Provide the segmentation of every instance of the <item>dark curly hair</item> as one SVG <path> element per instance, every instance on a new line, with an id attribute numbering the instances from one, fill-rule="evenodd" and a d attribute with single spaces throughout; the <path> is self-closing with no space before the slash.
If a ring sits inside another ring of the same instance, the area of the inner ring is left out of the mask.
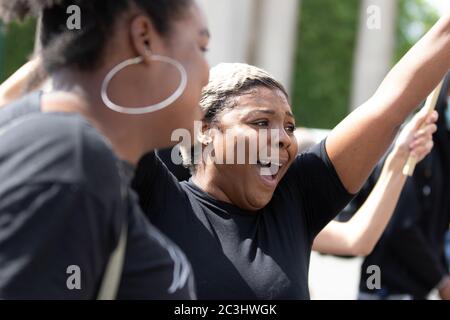
<path id="1" fill-rule="evenodd" d="M 40 41 L 42 45 L 42 54 L 46 70 L 50 72 L 63 67 L 77 68 L 81 70 L 90 70 L 97 66 L 116 22 L 120 15 L 134 6 L 142 10 L 150 17 L 156 29 L 161 35 L 166 36 L 170 31 L 173 20 L 180 18 L 187 9 L 192 0 L 0 0 L 0 19 L 7 23 L 16 20 L 22 20 L 29 16 L 38 17 L 42 20 L 41 25 Z M 72 5 L 77 5 L 82 11 L 82 28 L 78 30 L 68 30 L 66 25 L 68 16 L 67 8 Z"/>

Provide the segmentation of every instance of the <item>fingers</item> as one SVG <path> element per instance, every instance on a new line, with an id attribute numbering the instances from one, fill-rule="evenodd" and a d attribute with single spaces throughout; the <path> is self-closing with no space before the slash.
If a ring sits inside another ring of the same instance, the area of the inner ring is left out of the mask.
<path id="1" fill-rule="evenodd" d="M 428 141 L 424 144 L 422 144 L 411 151 L 411 155 L 413 156 L 419 161 L 423 160 L 426 156 L 430 153 L 434 146 L 434 144 L 432 140 Z"/>
<path id="2" fill-rule="evenodd" d="M 413 138 L 416 139 L 417 139 L 424 136 L 432 136 L 437 130 L 437 125 L 433 123 L 429 124 L 428 124 L 424 127 L 420 129 L 414 134 Z"/>
<path id="3" fill-rule="evenodd" d="M 438 119 L 438 112 L 434 110 L 433 112 L 429 113 L 423 108 L 413 117 L 411 121 L 411 125 L 413 128 L 413 130 L 419 130 L 422 126 L 434 123 L 436 123 Z"/>
<path id="4" fill-rule="evenodd" d="M 409 144 L 409 148 L 414 148 L 419 145 L 422 144 L 426 143 L 428 140 L 432 140 L 433 135 L 437 130 L 437 125 L 433 123 L 427 125 L 423 127 L 413 134 L 412 139 Z"/>
<path id="5" fill-rule="evenodd" d="M 433 141 L 432 138 L 433 137 L 425 136 L 423 137 L 422 137 L 413 141 L 410 145 L 411 152 L 415 149 L 422 147 L 426 145 L 431 141 Z"/>
<path id="6" fill-rule="evenodd" d="M 427 155 L 430 153 L 434 145 L 433 140 L 433 135 L 437 130 L 437 126 L 435 123 L 438 117 L 437 112 L 434 112 L 428 116 L 424 119 L 424 123 L 421 128 L 414 133 L 413 138 L 409 146 L 410 150 L 410 154 L 420 161 Z"/>
<path id="7" fill-rule="evenodd" d="M 434 110 L 431 114 L 429 114 L 428 118 L 427 116 L 426 124 L 436 123 L 439 117 L 439 116 L 438 112 Z"/>
<path id="8" fill-rule="evenodd" d="M 433 145 L 433 135 L 437 130 L 436 122 L 438 119 L 438 113 L 434 111 L 428 114 L 425 109 L 421 109 L 413 118 L 403 130 L 396 141 L 396 148 L 400 157 L 409 156 L 409 155 L 414 157 L 419 161 L 423 160 L 423 158 L 431 152 Z"/>

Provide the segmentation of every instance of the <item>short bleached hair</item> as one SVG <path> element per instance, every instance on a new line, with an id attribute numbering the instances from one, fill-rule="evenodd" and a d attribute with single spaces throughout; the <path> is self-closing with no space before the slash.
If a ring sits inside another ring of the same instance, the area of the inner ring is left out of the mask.
<path id="1" fill-rule="evenodd" d="M 209 82 L 207 86 L 203 89 L 200 102 L 200 106 L 204 113 L 203 122 L 211 123 L 217 120 L 219 115 L 224 111 L 235 106 L 235 98 L 249 92 L 253 89 L 260 87 L 281 91 L 288 100 L 288 95 L 283 85 L 267 72 L 257 67 L 246 64 L 238 63 L 222 63 L 211 69 Z M 194 154 L 194 147 L 190 148 L 181 148 L 181 153 L 183 158 L 183 162 L 186 167 L 190 168 L 192 173 L 195 173 L 195 160 L 199 155 Z M 193 143 L 200 143 L 196 141 Z"/>

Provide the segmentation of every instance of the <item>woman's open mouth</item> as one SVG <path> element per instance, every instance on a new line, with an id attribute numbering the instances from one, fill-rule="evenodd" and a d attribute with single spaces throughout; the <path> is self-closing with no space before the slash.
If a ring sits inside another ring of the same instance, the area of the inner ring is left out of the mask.
<path id="1" fill-rule="evenodd" d="M 283 164 L 270 161 L 271 160 L 258 160 L 257 163 L 257 169 L 261 178 L 264 183 L 265 184 L 270 187 L 274 187 L 277 185 L 278 181 L 278 176 L 283 166 Z"/>

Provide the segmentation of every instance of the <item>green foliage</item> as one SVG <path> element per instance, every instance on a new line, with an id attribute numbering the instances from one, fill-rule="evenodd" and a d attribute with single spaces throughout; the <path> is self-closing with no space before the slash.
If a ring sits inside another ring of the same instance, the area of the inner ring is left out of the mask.
<path id="1" fill-rule="evenodd" d="M 300 23 L 300 31 L 298 37 L 298 48 L 296 58 L 296 66 L 292 94 L 292 101 L 294 112 L 297 118 L 298 125 L 310 127 L 325 128 L 332 128 L 347 115 L 349 105 L 354 49 L 357 35 L 360 1 L 354 0 L 337 1 L 333 0 L 302 0 Z"/>
<path id="2" fill-rule="evenodd" d="M 352 82 L 352 73 L 354 49 L 355 49 L 359 15 L 359 0 L 302 0 L 302 6 L 296 58 L 296 66 L 292 91 L 293 108 L 299 125 L 308 127 L 329 128 L 333 127 L 348 113 Z M 399 0 L 399 10 L 397 28 L 397 40 L 395 56 L 392 63 L 397 62 L 420 38 L 438 19 L 437 11 L 424 0 Z"/>
<path id="3" fill-rule="evenodd" d="M 0 54 L 2 58 L 0 61 L 1 66 L 0 69 L 0 83 L 4 81 L 8 77 L 27 61 L 33 50 L 34 44 L 35 28 L 36 24 L 34 19 L 28 19 L 22 23 L 14 23 L 2 28 L 4 32 L 0 40 L 3 41 L 3 54 Z"/>
<path id="4" fill-rule="evenodd" d="M 428 4 L 425 0 L 399 0 L 399 14 L 397 28 L 397 46 L 396 50 L 395 61 L 398 61 L 434 24 L 438 20 L 439 16 L 435 9 Z"/>

